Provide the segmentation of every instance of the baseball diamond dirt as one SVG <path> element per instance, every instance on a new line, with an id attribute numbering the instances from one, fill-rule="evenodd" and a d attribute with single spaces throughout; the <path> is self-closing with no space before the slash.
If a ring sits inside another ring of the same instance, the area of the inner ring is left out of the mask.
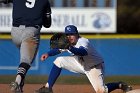
<path id="1" fill-rule="evenodd" d="M 140 93 L 140 89 L 135 89 L 133 90 L 126 93 Z"/>
<path id="2" fill-rule="evenodd" d="M 75 85 L 70 85 L 60 84 L 56 84 L 53 89 L 54 93 L 95 93 L 93 90 L 91 85 L 89 84 Z M 43 85 L 41 84 L 26 84 L 24 89 L 24 93 L 34 93 L 34 89 L 35 90 L 41 87 Z M 11 93 L 10 90 L 9 85 L 7 84 L 0 84 L 0 93 Z M 131 87 L 133 87 L 133 89 L 139 90 L 140 89 L 140 85 L 135 85 Z M 124 92 L 120 90 L 116 90 L 112 92 L 110 93 L 122 93 Z M 127 93 L 140 93 L 140 92 L 134 91 L 132 91 L 130 92 Z"/>

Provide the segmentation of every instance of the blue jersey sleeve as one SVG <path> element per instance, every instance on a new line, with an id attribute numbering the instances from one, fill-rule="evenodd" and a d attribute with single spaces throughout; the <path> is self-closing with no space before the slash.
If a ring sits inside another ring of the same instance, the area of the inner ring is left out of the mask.
<path id="1" fill-rule="evenodd" d="M 54 56 L 60 53 L 61 53 L 58 48 L 54 49 L 53 49 L 47 52 L 48 55 L 50 56 Z"/>
<path id="2" fill-rule="evenodd" d="M 89 55 L 88 54 L 86 50 L 83 46 L 81 46 L 78 48 L 71 46 L 69 49 L 70 51 L 76 55 L 83 56 Z"/>

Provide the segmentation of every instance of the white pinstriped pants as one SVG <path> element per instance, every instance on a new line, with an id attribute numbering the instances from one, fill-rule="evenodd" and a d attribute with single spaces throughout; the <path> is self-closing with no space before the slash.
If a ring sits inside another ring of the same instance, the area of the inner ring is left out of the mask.
<path id="1" fill-rule="evenodd" d="M 79 58 L 77 58 L 74 56 L 64 56 L 56 58 L 56 61 L 55 59 L 54 64 L 60 68 L 63 68 L 75 73 L 78 73 L 85 74 L 89 80 L 94 89 L 97 93 L 107 93 L 107 91 L 106 87 L 104 83 L 104 73 L 103 69 L 104 71 L 104 66 L 103 66 L 104 64 L 102 63 L 93 68 L 91 68 L 91 69 L 87 71 L 85 70 L 83 65 L 81 64 L 80 63 L 78 59 Z M 101 91 L 103 92 L 98 92 Z"/>

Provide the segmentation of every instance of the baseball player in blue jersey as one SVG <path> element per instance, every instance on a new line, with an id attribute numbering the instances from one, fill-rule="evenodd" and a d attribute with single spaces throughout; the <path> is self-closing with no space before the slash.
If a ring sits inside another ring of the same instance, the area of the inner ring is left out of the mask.
<path id="1" fill-rule="evenodd" d="M 0 2 L 4 2 L 5 4 L 11 2 L 13 3 L 13 10 L 12 15 L 13 19 L 12 26 L 13 26 L 11 32 L 12 39 L 14 44 L 19 48 L 20 52 L 20 63 L 17 70 L 17 75 L 15 81 L 10 84 L 12 92 L 15 93 L 23 93 L 24 80 L 27 72 L 31 66 L 32 63 L 36 55 L 38 49 L 40 38 L 40 32 L 42 25 L 47 28 L 49 28 L 51 25 L 51 9 L 50 4 L 48 0 L 0 0 Z"/>
<path id="2" fill-rule="evenodd" d="M 71 45 L 70 45 L 68 49 L 53 49 L 49 51 L 41 56 L 41 61 L 43 61 L 47 59 L 48 57 L 53 56 L 66 51 L 70 53 L 72 55 L 70 56 L 63 56 L 57 57 L 52 68 L 47 82 L 46 85 L 35 91 L 35 93 L 53 93 L 52 88 L 55 82 L 59 76 L 61 72 L 62 68 L 66 69 L 72 72 L 77 73 L 85 74 L 89 80 L 96 93 L 108 93 L 116 89 L 121 89 L 125 91 L 129 90 L 132 88 L 123 82 L 117 82 L 105 84 L 104 81 L 104 61 L 103 59 L 98 53 L 88 39 L 85 38 L 80 36 L 78 32 L 77 27 L 73 25 L 69 25 L 65 27 L 65 33 Z"/>

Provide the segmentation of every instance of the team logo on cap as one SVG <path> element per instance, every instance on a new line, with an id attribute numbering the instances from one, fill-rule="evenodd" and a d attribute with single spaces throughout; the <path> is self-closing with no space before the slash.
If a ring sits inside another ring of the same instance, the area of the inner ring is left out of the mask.
<path id="1" fill-rule="evenodd" d="M 65 28 L 68 30 L 66 31 L 71 31 L 71 28 L 69 27 Z"/>

